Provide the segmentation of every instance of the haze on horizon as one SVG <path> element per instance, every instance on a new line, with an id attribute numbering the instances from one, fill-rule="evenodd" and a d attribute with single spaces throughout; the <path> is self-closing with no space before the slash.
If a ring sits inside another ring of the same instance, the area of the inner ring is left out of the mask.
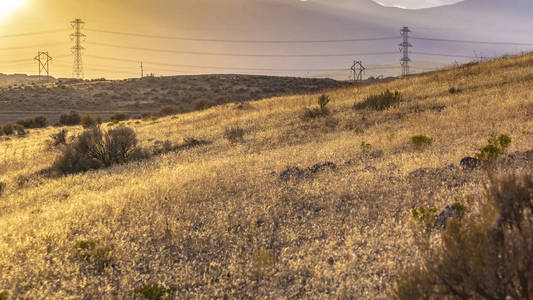
<path id="1" fill-rule="evenodd" d="M 145 72 L 161 75 L 216 73 L 239 73 L 296 76 L 310 76 L 329 73 L 321 70 L 348 69 L 354 59 L 363 59 L 366 65 L 393 66 L 393 72 L 399 72 L 399 28 L 408 25 L 417 36 L 457 39 L 528 41 L 530 36 L 527 9 L 513 10 L 514 2 L 529 5 L 526 0 L 509 0 L 510 4 L 489 0 L 499 4 L 496 12 L 484 7 L 477 8 L 479 0 L 468 0 L 459 4 L 426 10 L 407 10 L 381 6 L 370 0 L 187 0 L 180 1 L 164 0 L 148 2 L 144 0 L 97 0 L 2 0 L 16 3 L 8 14 L 0 18 L 0 74 L 18 73 L 37 74 L 37 64 L 33 59 L 38 51 L 48 51 L 54 59 L 51 66 L 51 75 L 55 77 L 70 77 L 72 73 L 71 34 L 70 22 L 77 17 L 85 20 L 84 65 L 86 78 L 117 78 L 138 77 L 140 73 L 140 61 L 144 62 Z M 421 52 L 441 52 L 460 55 L 465 58 L 418 56 L 412 59 L 421 66 L 446 64 L 456 61 L 467 61 L 470 56 L 489 56 L 527 50 L 523 47 L 499 47 L 457 44 L 453 45 L 416 41 L 415 50 Z M 105 33 L 101 31 L 202 39 L 229 40 L 273 40 L 277 41 L 359 39 L 382 37 L 398 37 L 398 39 L 367 42 L 291 44 L 277 43 L 270 44 L 213 42 L 153 38 Z M 385 5 L 413 8 L 451 4 L 458 0 L 375 0 Z M 42 34 L 29 36 L 11 36 L 29 32 L 47 32 Z M 386 55 L 358 55 L 378 52 L 391 53 Z M 238 55 L 201 55 L 206 52 Z M 515 10 L 527 16 L 515 16 Z M 456 7 L 468 2 L 471 6 Z M 502 19 L 490 19 L 495 14 Z M 309 68 L 309 71 L 292 71 Z M 501 10 L 506 5 L 510 11 Z M 350 71 L 342 71 L 347 77 Z"/>

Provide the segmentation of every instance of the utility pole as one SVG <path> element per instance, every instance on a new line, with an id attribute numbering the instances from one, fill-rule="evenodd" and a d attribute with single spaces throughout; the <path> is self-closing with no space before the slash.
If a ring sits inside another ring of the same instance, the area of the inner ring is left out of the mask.
<path id="1" fill-rule="evenodd" d="M 352 66 L 351 69 L 353 73 L 353 79 L 354 83 L 358 81 L 362 81 L 363 79 L 363 72 L 367 69 L 363 66 L 362 61 L 354 61 Z"/>
<path id="2" fill-rule="evenodd" d="M 413 47 L 409 42 L 409 33 L 411 32 L 409 28 L 407 27 L 403 27 L 400 32 L 403 39 L 403 42 L 399 45 L 400 47 L 400 51 L 402 52 L 403 56 L 401 60 L 402 72 L 402 76 L 406 76 L 409 75 L 409 64 L 410 60 L 409 55 L 409 48 Z"/>
<path id="3" fill-rule="evenodd" d="M 83 79 L 83 72 L 82 53 L 84 49 L 81 44 L 82 40 L 86 35 L 81 32 L 82 27 L 85 22 L 80 19 L 76 19 L 70 23 L 75 32 L 70 35 L 71 39 L 75 43 L 71 50 L 74 56 L 73 75 L 74 78 Z"/>
<path id="4" fill-rule="evenodd" d="M 143 62 L 140 63 L 141 73 L 141 78 L 145 77 L 144 76 Z"/>
<path id="5" fill-rule="evenodd" d="M 41 81 L 41 74 L 43 71 L 46 72 L 47 80 L 49 79 L 49 63 L 52 59 L 53 58 L 49 56 L 48 52 L 44 52 L 38 51 L 38 55 L 34 58 L 38 63 L 39 69 L 38 75 L 39 73 L 39 81 Z"/>

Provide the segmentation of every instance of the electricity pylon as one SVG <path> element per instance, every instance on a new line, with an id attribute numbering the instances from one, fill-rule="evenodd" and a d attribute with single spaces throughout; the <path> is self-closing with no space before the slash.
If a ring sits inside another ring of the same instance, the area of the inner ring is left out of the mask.
<path id="1" fill-rule="evenodd" d="M 47 80 L 49 79 L 49 63 L 52 59 L 51 55 L 50 57 L 48 53 L 49 52 L 44 52 L 38 51 L 38 55 L 34 58 L 38 63 L 39 69 L 38 75 L 39 73 L 39 81 L 41 81 L 41 74 L 43 71 L 46 72 Z"/>
<path id="2" fill-rule="evenodd" d="M 86 35 L 81 32 L 82 27 L 85 22 L 80 19 L 76 19 L 70 23 L 75 32 L 70 35 L 72 41 L 74 41 L 74 45 L 71 49 L 73 55 L 74 55 L 73 76 L 74 78 L 83 79 L 83 70 L 82 55 L 84 48 L 81 44 L 82 40 Z"/>
<path id="3" fill-rule="evenodd" d="M 363 72 L 367 69 L 363 66 L 362 61 L 354 61 L 352 66 L 351 69 L 353 73 L 353 81 L 355 82 L 364 80 L 363 79 Z"/>
<path id="4" fill-rule="evenodd" d="M 402 72 L 402 76 L 406 76 L 409 75 L 409 64 L 410 60 L 409 55 L 409 47 L 413 47 L 409 42 L 408 37 L 409 39 L 409 33 L 411 32 L 408 27 L 403 27 L 401 30 L 401 35 L 403 39 L 403 42 L 398 46 L 400 46 L 400 50 L 403 54 L 403 56 L 401 60 Z"/>

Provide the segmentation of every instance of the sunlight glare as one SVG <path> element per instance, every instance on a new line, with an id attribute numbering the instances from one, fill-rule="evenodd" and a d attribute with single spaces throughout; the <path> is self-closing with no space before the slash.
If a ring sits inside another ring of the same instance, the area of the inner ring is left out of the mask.
<path id="1" fill-rule="evenodd" d="M 7 17 L 10 13 L 19 7 L 23 4 L 25 0 L 0 0 L 0 21 L 1 21 Z"/>

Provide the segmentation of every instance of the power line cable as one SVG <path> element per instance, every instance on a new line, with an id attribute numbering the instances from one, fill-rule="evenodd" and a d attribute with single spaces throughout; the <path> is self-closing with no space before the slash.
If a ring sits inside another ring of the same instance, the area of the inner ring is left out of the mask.
<path id="1" fill-rule="evenodd" d="M 49 47 L 53 47 L 61 45 L 66 45 L 69 43 L 62 42 L 58 42 L 56 43 L 51 43 L 35 45 L 21 46 L 12 47 L 0 48 L 0 51 L 19 50 L 24 49 L 40 48 Z"/>
<path id="2" fill-rule="evenodd" d="M 22 37 L 27 36 L 40 35 L 52 33 L 63 32 L 67 31 L 67 29 L 54 29 L 56 30 L 52 30 L 33 32 L 20 33 L 16 34 L 0 35 L 0 38 L 7 38 Z"/>
<path id="3" fill-rule="evenodd" d="M 313 40 L 246 40 L 224 39 L 208 39 L 185 37 L 168 36 L 123 32 L 105 30 L 93 29 L 85 29 L 86 31 L 119 35 L 141 37 L 147 38 L 164 39 L 186 41 L 211 42 L 236 43 L 249 43 L 268 44 L 266 43 L 275 44 L 291 44 L 314 43 L 328 43 L 351 42 L 380 41 L 383 40 L 396 40 L 400 37 L 388 37 L 349 39 L 335 39 Z"/>
<path id="4" fill-rule="evenodd" d="M 533 43 L 522 43 L 512 42 L 490 41 L 486 41 L 464 40 L 460 40 L 446 39 L 436 38 L 414 37 L 410 37 L 410 39 L 417 40 L 435 41 L 440 42 L 449 42 L 458 43 L 475 44 L 496 45 L 500 45 L 521 46 L 533 46 Z"/>
<path id="5" fill-rule="evenodd" d="M 208 69 L 231 70 L 238 70 L 261 71 L 332 71 L 349 70 L 348 68 L 328 69 L 293 69 L 287 68 L 288 69 L 269 68 L 259 68 L 237 67 L 211 66 L 204 66 L 181 64 L 169 64 L 165 63 L 142 61 L 146 65 L 156 65 L 176 67 L 192 68 L 203 69 Z M 99 59 L 119 61 L 132 62 L 139 62 L 140 60 L 125 59 L 112 57 L 98 56 L 88 55 L 87 57 Z"/>
<path id="6" fill-rule="evenodd" d="M 361 56 L 388 55 L 395 54 L 398 52 L 378 52 L 366 53 L 332 54 L 255 54 L 233 53 L 202 52 L 188 51 L 175 50 L 159 49 L 151 48 L 133 47 L 110 44 L 106 43 L 90 42 L 86 44 L 92 45 L 125 49 L 145 51 L 158 52 L 195 55 L 212 56 L 241 57 L 346 57 Z"/>
<path id="7" fill-rule="evenodd" d="M 451 57 L 460 58 L 468 58 L 472 59 L 477 58 L 473 56 L 459 55 L 450 54 L 438 53 L 422 52 L 416 51 L 412 51 L 409 53 L 415 54 L 431 56 Z"/>

